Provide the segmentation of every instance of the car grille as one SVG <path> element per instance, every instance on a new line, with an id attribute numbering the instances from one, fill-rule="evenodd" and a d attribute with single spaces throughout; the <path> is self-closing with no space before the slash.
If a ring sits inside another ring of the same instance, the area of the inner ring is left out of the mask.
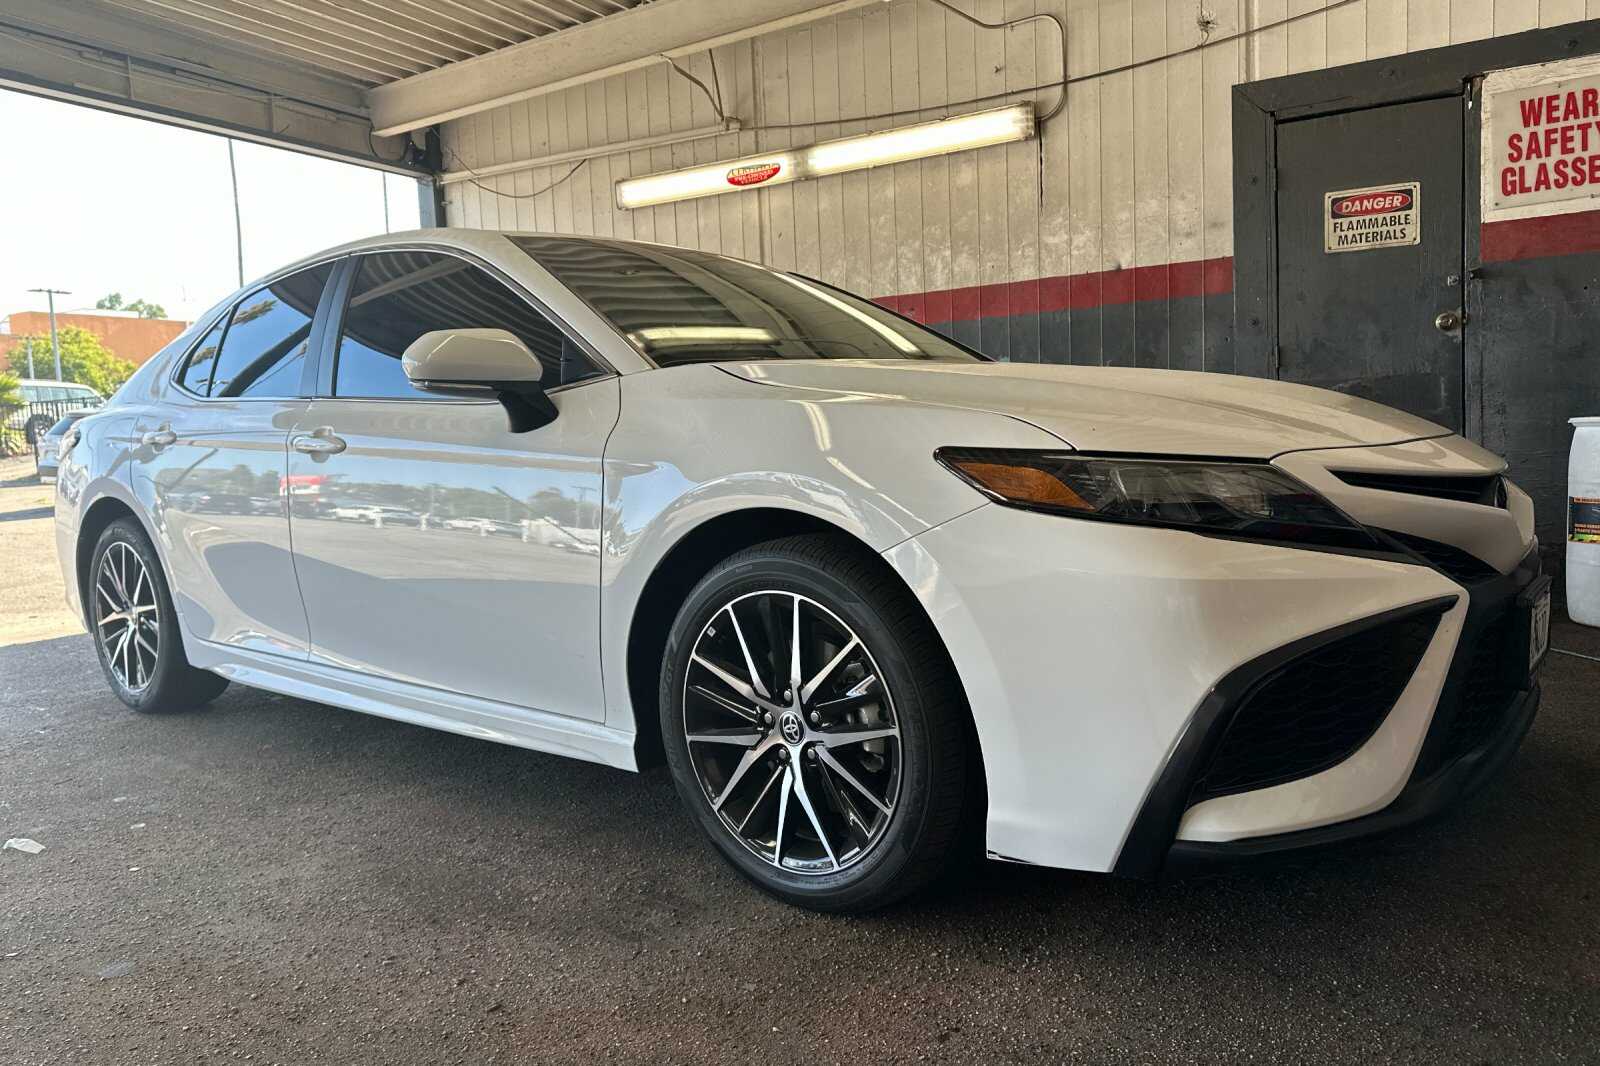
<path id="1" fill-rule="evenodd" d="M 1499 572 L 1489 564 L 1464 550 L 1450 544 L 1389 530 L 1380 530 L 1384 535 L 1393 539 L 1443 573 L 1465 585 L 1487 580 L 1500 576 Z"/>
<path id="2" fill-rule="evenodd" d="M 1477 476 L 1435 476 L 1408 474 L 1388 474 L 1346 471 L 1330 471 L 1339 479 L 1352 486 L 1453 500 L 1501 508 L 1506 507 L 1506 494 L 1503 477 L 1499 475 Z"/>
<path id="3" fill-rule="evenodd" d="M 1439 614 L 1427 613 L 1394 620 L 1335 640 L 1298 657 L 1265 676 L 1244 697 L 1197 778 L 1189 800 L 1191 804 L 1207 798 L 1261 788 L 1317 773 L 1347 758 L 1373 735 L 1406 687 L 1437 628 Z"/>
<path id="4" fill-rule="evenodd" d="M 1481 630 L 1470 648 L 1457 653 L 1467 655 L 1454 715 L 1441 738 L 1439 756 L 1442 763 L 1448 764 L 1486 743 L 1504 719 L 1505 714 L 1520 689 L 1513 657 L 1526 654 L 1525 647 L 1513 641 L 1518 613 L 1508 609 Z"/>

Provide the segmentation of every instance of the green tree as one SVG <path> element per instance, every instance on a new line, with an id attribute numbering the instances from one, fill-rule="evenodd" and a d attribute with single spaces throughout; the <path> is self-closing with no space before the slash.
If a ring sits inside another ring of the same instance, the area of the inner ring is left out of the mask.
<path id="1" fill-rule="evenodd" d="M 152 319 L 166 318 L 164 306 L 142 299 L 136 299 L 130 302 L 125 302 L 121 292 L 113 292 L 97 301 L 95 307 L 100 310 L 125 310 L 136 314 L 143 318 Z"/>
<path id="2" fill-rule="evenodd" d="M 58 331 L 63 379 L 91 386 L 103 396 L 109 396 L 135 371 L 135 364 L 119 357 L 104 345 L 97 336 L 79 327 L 65 326 Z M 32 337 L 36 371 L 48 375 L 54 372 L 49 335 Z M 21 376 L 27 373 L 27 337 L 21 337 L 9 353 L 9 368 L 12 374 Z"/>
<path id="3" fill-rule="evenodd" d="M 21 430 L 10 425 L 9 416 L 24 404 L 19 381 L 16 376 L 0 372 L 0 456 L 8 456 L 20 453 L 24 447 L 24 438 Z"/>

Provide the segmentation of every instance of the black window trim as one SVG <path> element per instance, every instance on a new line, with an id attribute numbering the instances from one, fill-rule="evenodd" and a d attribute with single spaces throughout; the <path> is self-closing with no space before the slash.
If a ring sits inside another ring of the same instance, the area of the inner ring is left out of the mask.
<path id="1" fill-rule="evenodd" d="M 614 379 L 621 376 L 592 344 L 525 286 L 494 265 L 459 248 L 423 241 L 409 241 L 359 249 L 349 253 L 338 267 L 326 290 L 334 299 L 317 349 L 314 383 L 308 394 L 309 399 L 380 403 L 422 403 L 479 406 L 498 405 L 498 400 L 437 396 L 366 397 L 337 395 L 334 391 L 334 374 L 338 347 L 350 294 L 363 256 L 412 251 L 446 255 L 483 270 L 540 314 L 579 349 L 602 373 L 579 381 L 548 387 L 544 391 L 549 395 Z"/>
<path id="2" fill-rule="evenodd" d="M 283 268 L 257 281 L 228 300 L 224 308 L 201 328 L 181 358 L 175 360 L 167 378 L 170 386 L 189 399 L 206 403 L 273 402 L 309 398 L 307 391 L 307 372 L 316 364 L 323 338 L 321 332 L 326 323 L 328 301 L 344 261 L 351 253 L 343 252 Z M 224 328 L 218 345 L 219 355 L 226 339 L 234 311 L 248 298 L 283 279 L 329 263 L 332 268 L 322 290 L 307 339 L 307 359 L 297 391 L 293 396 L 244 396 L 220 397 L 198 394 L 181 383 L 183 374 L 206 337 L 220 323 Z"/>

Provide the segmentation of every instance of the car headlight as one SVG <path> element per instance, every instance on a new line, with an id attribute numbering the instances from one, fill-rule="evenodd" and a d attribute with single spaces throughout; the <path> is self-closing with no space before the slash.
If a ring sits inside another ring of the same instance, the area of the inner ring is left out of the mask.
<path id="1" fill-rule="evenodd" d="M 935 459 L 994 500 L 1007 505 L 1065 516 L 1189 530 L 1220 535 L 1356 548 L 1380 548 L 1372 534 L 1302 482 L 1263 462 L 1128 457 L 1007 449 L 940 448 Z"/>

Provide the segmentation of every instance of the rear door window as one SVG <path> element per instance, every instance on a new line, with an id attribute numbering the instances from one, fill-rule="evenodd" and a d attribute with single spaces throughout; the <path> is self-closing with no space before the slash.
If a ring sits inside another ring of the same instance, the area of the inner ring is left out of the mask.
<path id="1" fill-rule="evenodd" d="M 203 396 L 207 393 L 213 367 L 220 348 L 226 321 L 224 317 L 208 331 L 194 350 L 179 377 L 179 384 L 189 391 Z"/>
<path id="2" fill-rule="evenodd" d="M 248 295 L 234 307 L 216 355 L 205 395 L 226 398 L 297 397 L 316 309 L 324 287 L 332 271 L 331 262 L 292 274 Z"/>

